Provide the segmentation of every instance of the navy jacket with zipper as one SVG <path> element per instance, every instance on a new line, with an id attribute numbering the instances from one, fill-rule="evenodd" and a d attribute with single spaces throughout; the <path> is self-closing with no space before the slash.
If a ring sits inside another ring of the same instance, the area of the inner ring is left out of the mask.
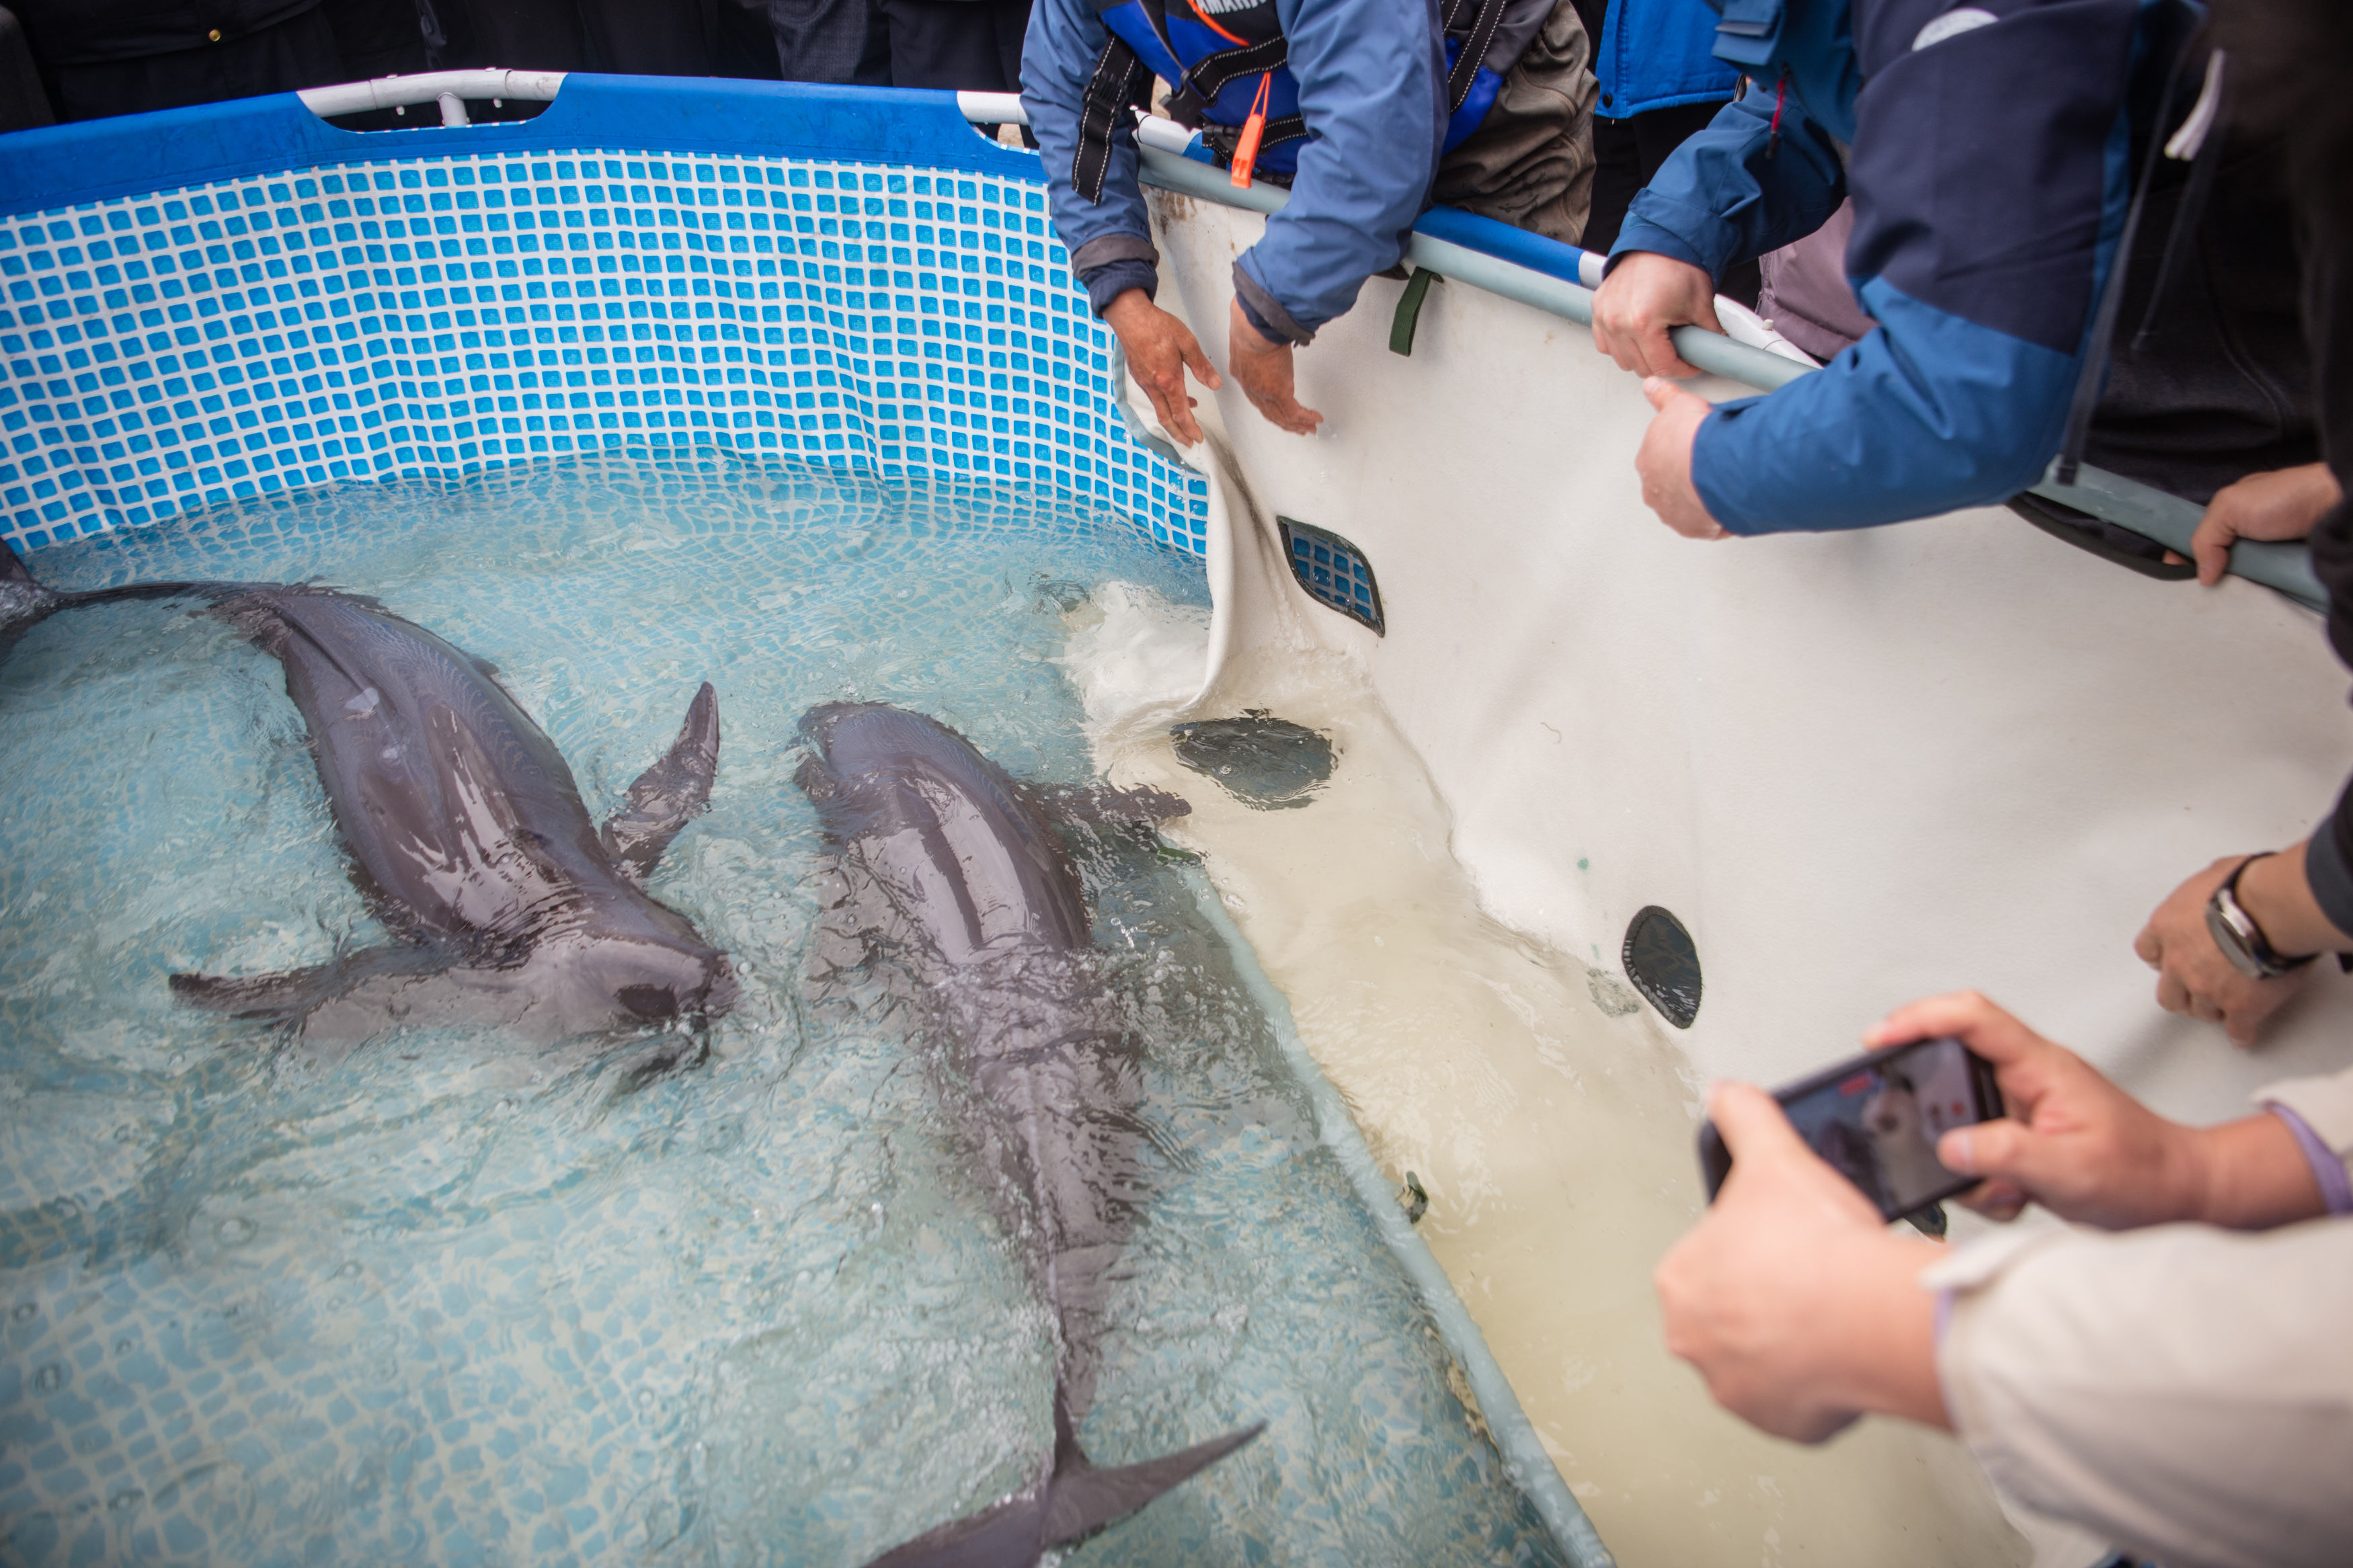
<path id="1" fill-rule="evenodd" d="M 2134 105 L 2148 113 L 2152 0 L 1723 0 L 1715 53 L 1749 74 L 1751 89 L 1679 150 L 1634 203 L 1609 260 L 1644 250 L 1688 260 L 1715 275 L 1812 232 L 1852 194 L 1856 216 L 1846 266 L 1858 299 L 1880 327 L 1826 367 L 1768 395 L 1725 403 L 1701 425 L 1692 458 L 1694 487 L 1713 515 L 1735 533 L 1862 528 L 2000 500 L 2038 481 L 2059 446 L 2094 314 L 2131 197 Z"/>

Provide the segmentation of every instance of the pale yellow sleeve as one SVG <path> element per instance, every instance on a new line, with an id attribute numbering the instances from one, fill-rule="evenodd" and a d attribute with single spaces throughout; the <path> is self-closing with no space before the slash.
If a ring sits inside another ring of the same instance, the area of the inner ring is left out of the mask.
<path id="1" fill-rule="evenodd" d="M 2330 1219 L 2252 1236 L 2179 1225 L 2114 1236 L 2059 1229 L 1996 1237 L 1958 1252 L 1923 1273 L 1924 1285 L 1954 1292 L 1937 1351 L 1939 1376 L 1957 1431 L 1994 1479 L 2029 1506 L 2071 1521 L 2173 1568 L 2342 1568 L 2353 1556 L 2353 1220 Z"/>

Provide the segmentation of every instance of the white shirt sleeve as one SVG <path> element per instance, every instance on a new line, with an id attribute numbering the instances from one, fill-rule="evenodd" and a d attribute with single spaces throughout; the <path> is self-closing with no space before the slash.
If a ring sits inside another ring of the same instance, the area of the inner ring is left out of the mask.
<path id="1" fill-rule="evenodd" d="M 2254 1236 L 2177 1225 L 2115 1236 L 2061 1228 L 2004 1235 L 1962 1249 L 1923 1272 L 1923 1285 L 1953 1293 L 1938 1346 L 1938 1373 L 1955 1427 L 1991 1476 L 2029 1506 L 2077 1522 L 2172 1568 L 2333 1568 L 2353 1561 L 2353 1220 L 2324 1219 Z"/>

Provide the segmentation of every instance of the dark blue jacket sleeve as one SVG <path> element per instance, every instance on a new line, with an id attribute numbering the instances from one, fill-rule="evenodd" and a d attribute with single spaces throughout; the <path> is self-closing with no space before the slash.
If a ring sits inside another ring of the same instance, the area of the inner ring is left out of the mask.
<path id="1" fill-rule="evenodd" d="M 1087 201 L 1073 186 L 1071 178 L 1084 93 L 1110 36 L 1087 0 L 1036 0 L 1026 37 L 1022 65 L 1023 101 L 1041 153 L 1054 223 L 1098 315 L 1120 291 L 1132 288 L 1156 289 L 1155 253 L 1139 183 L 1132 120 L 1123 114 L 1114 124 L 1113 150 L 1099 204 Z"/>
<path id="2" fill-rule="evenodd" d="M 1828 221 L 1846 196 L 1846 178 L 1835 143 L 1792 97 L 1783 100 L 1778 134 L 1772 131 L 1775 92 L 1753 89 L 1746 99 L 1725 105 L 1707 127 L 1685 141 L 1634 199 L 1609 257 L 1612 265 L 1630 251 L 1658 252 L 1697 265 L 1719 279 L 1733 267 L 1810 235 Z"/>
<path id="3" fill-rule="evenodd" d="M 2316 825 L 2308 838 L 2305 864 L 2308 887 L 2326 917 L 2341 931 L 2353 932 L 2353 784 L 2348 784 L 2328 818 Z"/>
<path id="4" fill-rule="evenodd" d="M 2126 89 L 2134 53 L 2137 0 L 2010 0 L 1987 25 L 1939 37 L 1921 33 L 1935 6 L 1879 2 L 1853 9 L 1863 71 L 1846 176 L 1856 215 L 1846 263 L 1860 300 L 1880 329 L 1822 369 L 1767 397 L 1726 405 L 1701 426 L 1693 452 L 1694 482 L 1712 513 L 1741 533 L 1866 527 L 1999 500 L 2036 480 L 2063 439 L 2065 412 L 2130 194 Z M 1684 258 L 1712 268 L 1783 241 L 1796 226 L 1752 210 L 1828 192 L 1819 180 L 1793 187 L 1760 167 L 1732 130 L 1770 110 L 1768 89 L 1720 115 L 1707 146 L 1670 162 L 1683 175 L 1674 190 L 1700 216 L 1663 205 L 1647 208 L 1648 226 L 1630 219 L 1617 248 L 1665 249 L 1670 233 L 1683 238 Z M 1786 104 L 1777 165 L 1793 153 Z"/>
<path id="5" fill-rule="evenodd" d="M 1432 186 L 1445 129 L 1444 73 L 1434 0 L 1278 0 L 1278 15 L 1289 41 L 1289 61 L 1312 140 L 1301 153 L 1288 205 L 1269 219 L 1264 236 L 1237 262 L 1237 285 L 1256 313 L 1282 336 L 1300 342 L 1351 308 L 1366 278 L 1396 264 Z"/>
<path id="6" fill-rule="evenodd" d="M 1881 279 L 1863 287 L 1859 300 L 1881 327 L 1815 374 L 1800 377 L 1770 395 L 1722 404 L 1700 426 L 1692 458 L 1694 486 L 1712 515 L 1736 534 L 1836 530 L 1883 524 L 2006 498 L 2037 481 L 2060 441 L 2075 378 L 2075 358 L 1982 326 L 1908 298 Z"/>

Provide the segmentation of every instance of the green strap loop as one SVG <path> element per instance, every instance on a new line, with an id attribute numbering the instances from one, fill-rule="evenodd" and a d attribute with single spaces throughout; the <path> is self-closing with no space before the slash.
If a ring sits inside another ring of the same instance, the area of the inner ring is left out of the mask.
<path id="1" fill-rule="evenodd" d="M 1388 346 L 1392 353 L 1409 357 L 1412 352 L 1419 314 L 1431 282 L 1440 279 L 1440 275 L 1422 268 L 1417 268 L 1406 286 L 1398 303 L 1393 320 Z"/>

